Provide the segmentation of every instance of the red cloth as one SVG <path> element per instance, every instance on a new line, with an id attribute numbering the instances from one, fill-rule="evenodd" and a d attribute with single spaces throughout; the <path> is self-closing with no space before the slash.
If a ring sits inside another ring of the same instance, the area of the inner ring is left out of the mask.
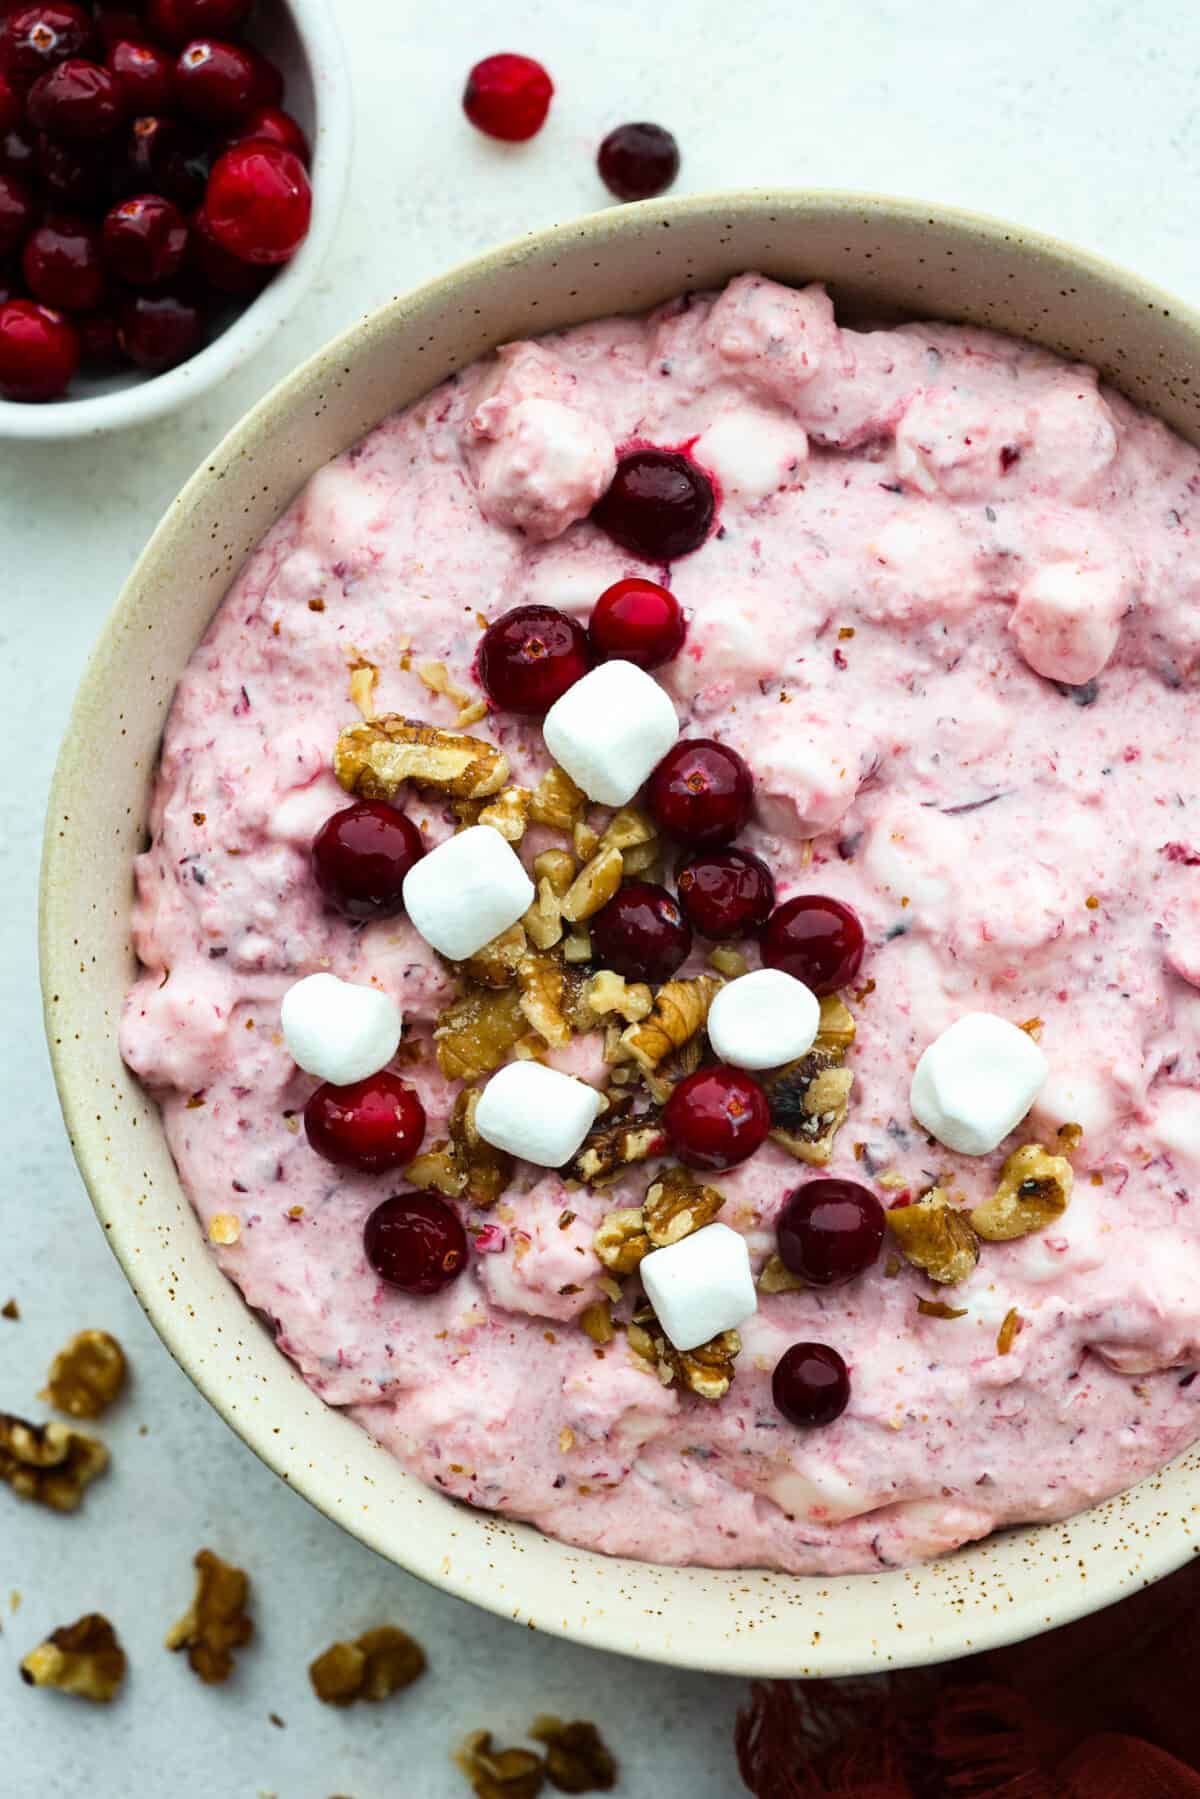
<path id="1" fill-rule="evenodd" d="M 1200 1566 L 1196 1565 L 1104 1612 L 1025 1643 L 938 1668 L 856 1681 L 758 1683 L 738 1723 L 736 1743 L 743 1780 L 756 1799 L 1200 1799 Z"/>

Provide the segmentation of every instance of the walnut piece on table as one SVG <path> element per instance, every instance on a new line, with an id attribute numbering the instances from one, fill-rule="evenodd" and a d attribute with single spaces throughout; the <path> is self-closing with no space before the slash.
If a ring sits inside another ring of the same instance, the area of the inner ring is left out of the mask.
<path id="1" fill-rule="evenodd" d="M 39 1427 L 12 1415 L 0 1413 L 0 1479 L 10 1485 L 18 1496 L 62 1512 L 76 1511 L 89 1484 L 109 1466 L 109 1451 L 97 1440 L 53 1420 Z"/>
<path id="2" fill-rule="evenodd" d="M 971 1223 L 980 1237 L 995 1242 L 1009 1241 L 1047 1228 L 1067 1209 L 1073 1188 L 1073 1169 L 1065 1156 L 1052 1155 L 1041 1143 L 1025 1144 L 1011 1153 L 1002 1166 L 1000 1180 L 994 1195 L 971 1213 Z"/>
<path id="3" fill-rule="evenodd" d="M 246 1612 L 250 1581 L 243 1571 L 222 1561 L 211 1550 L 201 1549 L 193 1559 L 197 1574 L 194 1598 L 188 1612 L 170 1629 L 164 1644 L 171 1651 L 187 1650 L 189 1665 L 205 1684 L 221 1684 L 230 1677 L 234 1666 L 232 1650 L 245 1646 L 253 1637 L 254 1623 Z"/>
<path id="4" fill-rule="evenodd" d="M 120 1393 L 127 1376 L 126 1358 L 119 1344 L 109 1333 L 98 1330 L 86 1330 L 76 1334 L 56 1356 L 49 1372 L 47 1386 L 38 1396 L 59 1411 L 80 1419 L 93 1419 L 101 1415 Z"/>
<path id="5" fill-rule="evenodd" d="M 979 1240 L 968 1212 L 953 1206 L 944 1190 L 936 1185 L 910 1205 L 893 1208 L 885 1213 L 885 1221 L 905 1259 L 939 1284 L 956 1285 L 969 1277 L 979 1260 Z"/>
<path id="6" fill-rule="evenodd" d="M 337 1641 L 310 1664 L 308 1677 L 320 1702 L 344 1708 L 361 1699 L 374 1703 L 387 1698 L 413 1684 L 426 1671 L 427 1661 L 421 1646 L 403 1630 L 387 1625 L 365 1632 L 353 1641 Z"/>
<path id="7" fill-rule="evenodd" d="M 55 1630 L 48 1639 L 27 1654 L 20 1664 L 21 1678 L 29 1685 L 51 1688 L 98 1703 L 111 1703 L 122 1685 L 127 1667 L 127 1658 L 110 1622 L 100 1614 L 87 1614 L 73 1624 Z"/>
<path id="8" fill-rule="evenodd" d="M 583 1720 L 565 1722 L 553 1715 L 540 1715 L 531 1725 L 529 1735 L 546 1749 L 545 1768 L 550 1784 L 561 1792 L 574 1795 L 613 1790 L 619 1775 L 618 1764 L 594 1724 Z"/>
<path id="9" fill-rule="evenodd" d="M 344 727 L 338 738 L 333 757 L 334 774 L 345 790 L 364 798 L 392 800 L 405 782 L 439 789 L 453 800 L 486 800 L 503 788 L 509 776 L 509 760 L 496 746 L 482 739 L 444 731 L 428 723 L 388 713 L 374 720 Z"/>
<path id="10" fill-rule="evenodd" d="M 545 1767 L 541 1758 L 532 1751 L 519 1748 L 496 1749 L 490 1731 L 480 1730 L 469 1734 L 453 1758 L 470 1783 L 477 1799 L 537 1799 L 545 1784 Z"/>

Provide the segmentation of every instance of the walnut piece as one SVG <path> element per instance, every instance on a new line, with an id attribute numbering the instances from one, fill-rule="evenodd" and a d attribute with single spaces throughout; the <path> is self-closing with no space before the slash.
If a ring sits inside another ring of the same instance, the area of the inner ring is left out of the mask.
<path id="1" fill-rule="evenodd" d="M 623 977 L 610 970 L 600 970 L 591 977 L 586 990 L 586 1000 L 592 1012 L 598 1017 L 604 1017 L 614 1012 L 628 1023 L 636 1023 L 647 1017 L 652 1010 L 654 1002 L 652 990 L 647 983 L 630 983 Z"/>
<path id="2" fill-rule="evenodd" d="M 10 1485 L 18 1496 L 62 1512 L 74 1511 L 80 1505 L 85 1488 L 108 1466 L 109 1454 L 103 1443 L 53 1420 L 40 1427 L 12 1415 L 0 1414 L 0 1479 Z"/>
<path id="3" fill-rule="evenodd" d="M 451 799 L 472 800 L 489 798 L 503 787 L 509 775 L 508 759 L 498 748 L 482 739 L 445 732 L 430 724 L 388 713 L 373 722 L 351 725 L 341 731 L 334 752 L 334 772 L 343 788 L 362 797 L 392 800 L 406 780 L 443 790 Z"/>
<path id="4" fill-rule="evenodd" d="M 611 1312 L 611 1301 L 606 1298 L 595 1302 L 584 1309 L 580 1316 L 580 1325 L 585 1334 L 597 1345 L 604 1346 L 614 1341 L 615 1332 Z"/>
<path id="5" fill-rule="evenodd" d="M 1010 1308 L 1003 1319 L 997 1338 L 996 1353 L 1001 1356 L 1009 1354 L 1017 1336 L 1022 1328 L 1023 1322 L 1021 1315 L 1016 1308 Z"/>
<path id="6" fill-rule="evenodd" d="M 87 1614 L 71 1625 L 55 1630 L 48 1639 L 27 1654 L 20 1664 L 21 1678 L 29 1685 L 52 1688 L 99 1703 L 111 1703 L 125 1678 L 127 1659 L 110 1622 L 100 1614 Z"/>
<path id="7" fill-rule="evenodd" d="M 627 1168 L 666 1153 L 670 1141 L 656 1113 L 642 1113 L 593 1130 L 588 1135 L 567 1170 L 568 1177 L 596 1187 L 602 1187 L 618 1180 Z"/>
<path id="8" fill-rule="evenodd" d="M 541 1758 L 532 1751 L 519 1748 L 496 1749 L 490 1732 L 481 1730 L 470 1734 L 453 1758 L 471 1784 L 477 1799 L 537 1799 L 544 1786 L 545 1768 Z"/>
<path id="9" fill-rule="evenodd" d="M 705 975 L 693 979 L 668 981 L 658 992 L 653 1009 L 647 1018 L 631 1027 L 623 1034 L 622 1044 L 643 1069 L 653 1072 L 665 1058 L 695 1038 L 703 1028 L 713 1001 L 722 984 L 718 977 Z"/>
<path id="10" fill-rule="evenodd" d="M 912 1204 L 887 1211 L 884 1217 L 905 1259 L 940 1285 L 956 1285 L 968 1278 L 979 1260 L 979 1241 L 968 1214 L 952 1205 L 944 1191 L 936 1185 Z"/>
<path id="11" fill-rule="evenodd" d="M 786 1267 L 780 1256 L 777 1254 L 770 1257 L 760 1272 L 757 1284 L 759 1292 L 768 1295 L 802 1290 L 806 1290 L 808 1284 Z"/>
<path id="12" fill-rule="evenodd" d="M 726 981 L 739 978 L 749 972 L 750 965 L 744 954 L 729 944 L 718 944 L 709 953 L 707 959 L 709 966 Z"/>
<path id="13" fill-rule="evenodd" d="M 562 916 L 571 924 L 583 923 L 602 909 L 615 896 L 623 880 L 624 866 L 620 850 L 611 848 L 598 851 L 579 872 L 561 903 Z"/>
<path id="14" fill-rule="evenodd" d="M 816 1044 L 806 1055 L 763 1078 L 772 1120 L 771 1137 L 791 1154 L 810 1165 L 825 1166 L 831 1161 L 834 1138 L 847 1116 L 854 1077 L 851 1071 L 841 1066 L 843 1051 L 838 1047 L 820 1047 Z"/>
<path id="15" fill-rule="evenodd" d="M 550 877 L 543 875 L 537 880 L 535 901 L 520 922 L 529 941 L 536 949 L 544 951 L 555 948 L 563 939 L 562 901 Z M 542 857 L 535 858 L 535 872 Z M 570 864 L 574 869 L 574 858 L 568 857 Z"/>
<path id="16" fill-rule="evenodd" d="M 405 1179 L 418 1187 L 433 1188 L 451 1198 L 466 1198 L 477 1209 L 486 1209 L 495 1204 L 512 1178 L 513 1160 L 504 1152 L 487 1143 L 479 1134 L 474 1121 L 481 1091 L 477 1088 L 463 1088 L 456 1098 L 449 1122 L 450 1139 L 436 1142 L 405 1169 Z"/>
<path id="17" fill-rule="evenodd" d="M 741 1339 L 737 1330 L 726 1330 L 706 1343 L 686 1352 L 676 1351 L 667 1339 L 651 1312 L 647 1324 L 640 1314 L 636 1326 L 630 1328 L 629 1340 L 636 1353 L 644 1356 L 644 1348 L 635 1345 L 633 1331 L 639 1325 L 652 1347 L 654 1361 L 662 1385 L 669 1386 L 676 1382 L 698 1396 L 711 1401 L 719 1400 L 728 1392 L 734 1376 L 734 1362 L 741 1349 Z"/>
<path id="18" fill-rule="evenodd" d="M 724 1195 L 715 1188 L 697 1183 L 686 1169 L 676 1166 L 653 1180 L 647 1188 L 642 1208 L 645 1231 L 651 1247 L 662 1248 L 678 1242 L 713 1221 L 724 1205 Z"/>
<path id="19" fill-rule="evenodd" d="M 498 796 L 479 811 L 477 823 L 493 827 L 510 843 L 520 842 L 526 832 L 531 796 L 530 790 L 517 786 L 513 786 L 504 789 Z"/>
<path id="20" fill-rule="evenodd" d="M 232 1675 L 234 1664 L 232 1651 L 249 1643 L 255 1628 L 245 1608 L 249 1597 L 249 1578 L 243 1571 L 224 1562 L 209 1549 L 202 1549 L 195 1555 L 196 1583 L 191 1607 L 168 1632 L 164 1646 L 171 1651 L 187 1650 L 189 1665 L 205 1684 L 221 1684 Z"/>
<path id="21" fill-rule="evenodd" d="M 1008 1241 L 1045 1229 L 1067 1209 L 1073 1186 L 1073 1170 L 1065 1157 L 1052 1155 L 1041 1143 L 1029 1143 L 1011 1153 L 1003 1164 L 999 1184 L 992 1198 L 971 1212 L 971 1222 L 979 1236 L 990 1241 Z"/>
<path id="22" fill-rule="evenodd" d="M 208 1231 L 209 1241 L 220 1246 L 230 1246 L 239 1242 L 241 1231 L 241 1222 L 238 1214 L 224 1212 L 215 1214 L 209 1222 Z"/>
<path id="23" fill-rule="evenodd" d="M 563 943 L 562 952 L 564 960 L 570 964 L 583 964 L 591 961 L 593 955 L 590 934 L 585 926 L 575 926 L 568 934 Z"/>
<path id="24" fill-rule="evenodd" d="M 405 1632 L 395 1627 L 383 1626 L 364 1633 L 353 1641 L 336 1642 L 309 1665 L 309 1677 L 316 1696 L 323 1703 L 344 1708 L 361 1699 L 376 1703 L 412 1685 L 426 1670 L 426 1657 L 420 1645 Z"/>
<path id="25" fill-rule="evenodd" d="M 525 928 L 518 922 L 488 942 L 472 956 L 454 966 L 466 979 L 487 987 L 499 989 L 513 985 L 516 979 L 518 966 L 527 953 L 528 946 Z"/>
<path id="26" fill-rule="evenodd" d="M 521 995 L 515 987 L 498 991 L 469 984 L 464 993 L 440 1015 L 434 1034 L 435 1051 L 441 1072 L 449 1079 L 472 1081 L 499 1068 L 529 1027 L 521 1006 Z"/>
<path id="27" fill-rule="evenodd" d="M 968 1314 L 968 1308 L 955 1308 L 945 1302 L 919 1297 L 917 1301 L 917 1309 L 919 1314 L 943 1320 L 955 1320 Z"/>
<path id="28" fill-rule="evenodd" d="M 844 1052 L 849 1049 L 855 1040 L 856 1028 L 854 1019 L 849 1009 L 837 994 L 831 994 L 821 998 L 818 1031 L 815 1040 L 815 1046 L 824 1049 L 836 1049 Z"/>
<path id="29" fill-rule="evenodd" d="M 544 1745 L 546 1752 L 546 1773 L 552 1786 L 565 1794 L 582 1794 L 597 1791 L 610 1791 L 615 1787 L 619 1772 L 617 1762 L 605 1744 L 594 1724 L 581 1720 L 566 1723 L 554 1716 L 543 1715 L 535 1719 L 529 1730 L 530 1737 Z"/>
<path id="30" fill-rule="evenodd" d="M 97 1330 L 86 1330 L 75 1335 L 53 1360 L 46 1387 L 38 1396 L 59 1411 L 80 1419 L 92 1419 L 101 1415 L 120 1393 L 127 1376 L 126 1360 L 120 1345 L 109 1333 Z"/>
<path id="31" fill-rule="evenodd" d="M 518 969 L 518 979 L 521 991 L 520 1008 L 529 1025 L 551 1048 L 560 1048 L 569 1043 L 572 1036 L 571 995 L 568 989 L 568 973 L 561 961 L 549 955 L 526 955 Z"/>
<path id="32" fill-rule="evenodd" d="M 375 694 L 379 678 L 379 668 L 365 659 L 352 664 L 349 676 L 349 697 L 359 710 L 366 721 L 372 721 L 376 717 Z"/>
<path id="33" fill-rule="evenodd" d="M 593 1236 L 593 1250 L 603 1265 L 617 1275 L 623 1276 L 634 1272 L 650 1249 L 651 1245 L 641 1207 L 619 1209 L 605 1215 Z"/>
<path id="34" fill-rule="evenodd" d="M 532 794 L 529 811 L 531 822 L 570 834 L 586 810 L 587 800 L 583 792 L 560 767 L 552 766 Z"/>

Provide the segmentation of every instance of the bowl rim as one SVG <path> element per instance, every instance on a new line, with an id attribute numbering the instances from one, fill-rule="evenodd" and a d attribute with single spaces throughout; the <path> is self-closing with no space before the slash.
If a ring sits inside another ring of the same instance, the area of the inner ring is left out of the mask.
<path id="1" fill-rule="evenodd" d="M 334 0 L 279 0 L 292 19 L 312 82 L 315 118 L 312 171 L 313 205 L 309 232 L 299 250 L 250 304 L 217 336 L 189 360 L 172 369 L 106 393 L 40 405 L 0 399 L 0 442 L 40 442 L 78 440 L 151 422 L 206 393 L 242 365 L 281 327 L 318 275 L 337 230 L 348 180 L 353 143 L 352 93 L 343 34 L 336 17 Z"/>
<path id="2" fill-rule="evenodd" d="M 956 1603 L 934 1637 L 870 1659 L 835 1642 L 831 1628 L 817 1653 L 799 1643 L 787 1662 L 744 1629 L 713 1646 L 690 1634 L 673 1635 L 668 1624 L 621 1589 L 623 1567 L 651 1576 L 683 1574 L 728 1585 L 731 1576 L 767 1607 L 776 1582 L 819 1590 L 829 1625 L 836 1624 L 838 1591 L 850 1585 L 908 1582 L 952 1568 L 955 1555 L 911 1568 L 837 1576 L 802 1576 L 761 1569 L 680 1568 L 582 1550 L 547 1536 L 577 1567 L 599 1562 L 611 1572 L 606 1602 L 569 1619 L 548 1609 L 534 1618 L 537 1601 L 514 1609 L 513 1592 L 490 1561 L 483 1578 L 443 1553 L 449 1533 L 435 1530 L 406 1542 L 404 1556 L 372 1516 L 346 1510 L 329 1479 L 310 1460 L 301 1470 L 282 1444 L 265 1403 L 242 1409 L 201 1363 L 174 1342 L 176 1314 L 140 1279 L 136 1253 L 118 1229 L 122 1180 L 110 1169 L 83 1093 L 73 1091 L 70 1045 L 56 1036 L 51 1011 L 52 988 L 76 978 L 78 952 L 56 934 L 55 880 L 61 853 L 57 816 L 66 809 L 72 761 L 93 685 L 101 680 L 123 634 L 122 611 L 140 573 L 201 489 L 251 452 L 261 428 L 315 375 L 354 354 L 365 334 L 384 329 L 411 307 L 449 300 L 466 275 L 478 280 L 515 262 L 547 256 L 584 234 L 597 250 L 640 231 L 648 219 L 772 214 L 771 209 L 870 213 L 880 224 L 933 225 L 1086 270 L 1123 299 L 1176 320 L 1200 343 L 1200 311 L 1120 265 L 1062 240 L 971 210 L 854 190 L 761 188 L 703 194 L 612 208 L 529 233 L 465 261 L 367 313 L 292 370 L 239 420 L 184 486 L 149 540 L 100 632 L 71 711 L 49 793 L 39 892 L 40 963 L 49 1050 L 63 1115 L 83 1181 L 115 1254 L 161 1340 L 208 1401 L 263 1462 L 325 1514 L 379 1553 L 436 1588 L 538 1629 L 595 1647 L 684 1668 L 750 1676 L 853 1675 L 899 1666 L 918 1666 L 997 1648 L 1081 1617 L 1169 1574 L 1200 1551 L 1200 1544 L 1164 1516 L 1127 1561 L 1108 1555 L 1073 1586 L 1046 1593 L 1047 1577 L 1032 1554 L 1022 1555 L 1025 1613 L 1010 1599 L 970 1613 Z M 1011 1527 L 996 1535 L 1022 1539 L 1063 1529 L 1099 1511 L 1096 1506 L 1069 1519 Z M 535 1527 L 475 1512 L 504 1538 L 544 1537 Z M 338 1422 L 391 1461 L 358 1424 L 341 1415 Z M 983 1538 L 954 1553 L 968 1555 L 987 1546 Z M 1120 1506 L 1126 1494 L 1101 1504 Z"/>

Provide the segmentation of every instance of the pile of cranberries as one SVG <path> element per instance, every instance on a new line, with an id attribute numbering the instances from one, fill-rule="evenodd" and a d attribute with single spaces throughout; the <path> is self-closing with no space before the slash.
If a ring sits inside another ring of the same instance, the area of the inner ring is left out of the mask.
<path id="1" fill-rule="evenodd" d="M 0 395 L 12 401 L 47 401 L 63 395 L 80 366 L 99 372 L 130 365 L 153 375 L 188 359 L 234 304 L 252 298 L 304 241 L 312 212 L 308 146 L 300 125 L 281 107 L 284 80 L 277 67 L 242 38 L 253 0 L 132 0 L 126 5 L 0 0 Z"/>

